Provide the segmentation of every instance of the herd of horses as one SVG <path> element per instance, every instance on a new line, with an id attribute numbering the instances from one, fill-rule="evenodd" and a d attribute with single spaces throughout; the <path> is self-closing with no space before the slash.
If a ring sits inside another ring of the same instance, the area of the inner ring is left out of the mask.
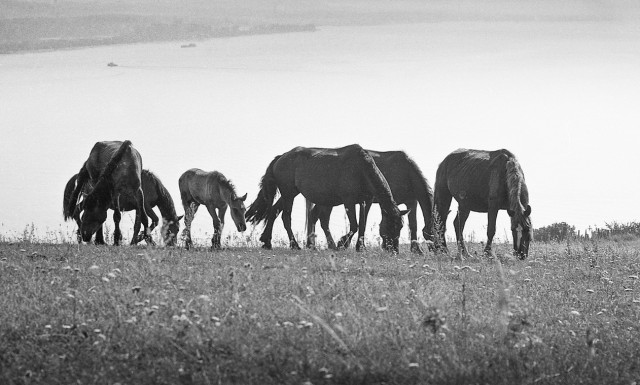
<path id="1" fill-rule="evenodd" d="M 142 168 L 142 158 L 129 140 L 97 142 L 79 172 L 67 182 L 64 193 L 63 212 L 65 220 L 75 220 L 78 226 L 78 241 L 90 242 L 95 234 L 95 244 L 105 244 L 102 228 L 108 209 L 113 210 L 114 230 L 113 239 L 116 246 L 123 241 L 119 224 L 122 211 L 136 211 L 132 245 L 142 241 L 152 244 L 151 231 L 160 223 L 152 208 L 159 207 L 163 222 L 160 233 L 166 246 L 174 246 L 178 236 L 180 220 L 184 217 L 183 236 L 187 250 L 192 247 L 191 224 L 200 205 L 204 205 L 212 217 L 214 228 L 212 249 L 220 248 L 225 215 L 228 208 L 238 232 L 246 230 L 246 221 L 255 225 L 265 221 L 264 230 L 260 238 L 264 248 L 270 249 L 274 222 L 281 213 L 291 249 L 301 249 L 290 226 L 294 198 L 300 193 L 306 198 L 307 234 L 306 247 L 315 248 L 315 225 L 319 219 L 330 249 L 347 248 L 357 232 L 356 250 L 364 249 L 365 230 L 368 213 L 373 203 L 378 203 L 381 209 L 380 235 L 383 249 L 398 252 L 404 214 L 408 217 L 412 253 L 423 253 L 417 235 L 417 208 L 419 204 L 425 223 L 421 233 L 430 249 L 448 252 L 445 237 L 447 219 L 452 198 L 458 202 L 458 212 L 453 222 L 460 256 L 465 257 L 469 255 L 463 240 L 464 225 L 471 211 L 488 213 L 487 241 L 484 252 L 491 254 L 498 210 L 507 210 L 511 220 L 514 254 L 523 259 L 527 257 L 531 238 L 531 209 L 523 171 L 515 156 L 507 150 L 488 151 L 460 149 L 449 154 L 438 167 L 433 190 L 417 165 L 404 151 L 381 152 L 366 150 L 356 144 L 338 148 L 313 148 L 297 147 L 273 158 L 261 179 L 258 197 L 246 208 L 244 202 L 248 195 L 238 196 L 234 186 L 222 173 L 190 169 L 179 177 L 179 188 L 185 216 L 177 216 L 173 200 L 167 190 L 156 175 Z M 344 204 L 350 226 L 348 233 L 335 242 L 328 227 L 332 208 Z M 405 204 L 406 210 L 399 210 L 398 204 Z M 359 218 L 355 215 L 359 205 Z"/>

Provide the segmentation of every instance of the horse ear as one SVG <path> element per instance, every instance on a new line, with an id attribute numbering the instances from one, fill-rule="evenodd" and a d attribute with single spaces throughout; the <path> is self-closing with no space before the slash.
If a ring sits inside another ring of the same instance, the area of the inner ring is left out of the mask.
<path id="1" fill-rule="evenodd" d="M 513 217 L 515 214 L 515 212 L 509 209 L 507 209 L 507 212 L 510 217 Z"/>
<path id="2" fill-rule="evenodd" d="M 529 205 L 527 205 L 527 207 L 525 211 L 524 212 L 524 216 L 530 216 L 531 212 L 531 206 Z"/>
<path id="3" fill-rule="evenodd" d="M 405 210 L 401 210 L 400 212 L 400 216 L 403 216 L 407 214 L 411 211 L 411 209 L 407 209 Z"/>
<path id="4" fill-rule="evenodd" d="M 244 201 L 245 201 L 247 197 L 247 193 L 246 193 L 241 197 L 240 196 L 239 200 Z"/>

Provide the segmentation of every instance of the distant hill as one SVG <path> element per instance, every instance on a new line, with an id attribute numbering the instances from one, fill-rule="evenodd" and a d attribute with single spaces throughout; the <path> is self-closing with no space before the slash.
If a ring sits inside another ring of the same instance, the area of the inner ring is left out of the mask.
<path id="1" fill-rule="evenodd" d="M 0 54 L 28 50 L 53 49 L 107 44 L 170 40 L 202 39 L 220 36 L 234 36 L 242 34 L 306 31 L 314 30 L 314 25 L 359 25 L 426 22 L 469 21 L 504 22 L 549 22 L 617 20 L 636 18 L 640 15 L 640 0 L 541 0 L 519 1 L 497 0 L 241 0 L 119 0 L 70 1 L 64 0 L 34 1 L 30 0 L 0 0 Z"/>

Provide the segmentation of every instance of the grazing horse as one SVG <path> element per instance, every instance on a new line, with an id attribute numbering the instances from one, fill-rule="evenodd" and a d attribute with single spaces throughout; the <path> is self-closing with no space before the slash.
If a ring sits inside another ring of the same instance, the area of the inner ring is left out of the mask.
<path id="1" fill-rule="evenodd" d="M 144 197 L 141 185 L 142 160 L 140 154 L 132 146 L 129 140 L 123 142 L 113 141 L 97 142 L 92 149 L 87 160 L 79 171 L 76 185 L 68 201 L 64 213 L 65 220 L 73 218 L 79 194 L 87 183 L 94 188 L 86 196 L 82 205 L 82 215 L 80 219 L 80 232 L 83 241 L 89 242 L 94 234 L 100 229 L 107 216 L 107 211 L 110 207 L 114 209 L 114 244 L 119 245 L 122 239 L 119 223 L 121 218 L 121 202 L 132 201 L 136 210 L 136 226 L 134 226 L 134 234 L 138 234 L 141 222 L 144 227 L 144 234 L 148 234 L 148 219 L 144 205 Z M 135 244 L 137 236 L 133 237 L 131 244 Z"/>
<path id="2" fill-rule="evenodd" d="M 178 217 L 176 214 L 174 203 L 172 198 L 168 191 L 157 176 L 149 170 L 143 169 L 141 174 L 142 180 L 142 188 L 145 200 L 145 210 L 152 222 L 149 228 L 149 233 L 159 224 L 159 219 L 152 208 L 158 206 L 163 220 L 161 235 L 166 246 L 174 246 L 179 230 L 179 222 L 182 216 Z M 67 183 L 64 194 L 64 207 L 69 206 L 69 200 L 76 185 L 77 177 L 77 173 Z M 136 209 L 135 202 L 130 199 L 125 199 L 120 201 L 120 208 L 124 211 L 131 211 Z M 80 213 L 82 210 L 82 202 L 76 206 L 73 216 L 78 225 L 78 239 L 81 240 L 80 235 Z M 102 227 L 96 231 L 95 244 L 105 244 Z M 82 189 L 82 195 L 90 194 L 92 188 L 89 182 Z M 150 235 L 145 240 L 151 243 L 154 243 Z M 141 236 L 135 236 L 134 240 L 139 243 Z"/>
<path id="3" fill-rule="evenodd" d="M 394 151 L 382 152 L 367 150 L 375 162 L 380 171 L 387 181 L 395 201 L 399 204 L 405 204 L 409 211 L 408 216 L 411 244 L 411 251 L 421 254 L 423 253 L 417 240 L 417 204 L 419 203 L 426 224 L 422 230 L 424 238 L 429 242 L 433 242 L 433 225 L 432 221 L 433 205 L 433 193 L 431 187 L 414 161 L 404 151 Z M 325 234 L 329 248 L 333 249 L 336 247 L 329 229 L 329 218 L 333 207 L 317 205 L 313 206 L 307 201 L 307 247 L 311 248 L 315 247 L 315 222 L 320 219 L 322 228 Z M 398 247 L 384 230 L 388 226 L 382 225 L 380 234 L 383 240 L 382 247 L 386 249 L 397 249 Z M 371 205 L 363 206 L 359 209 L 365 210 L 365 217 Z M 386 214 L 382 210 L 383 223 L 386 219 Z M 374 197 L 373 203 L 378 203 L 377 197 Z"/>
<path id="4" fill-rule="evenodd" d="M 256 224 L 266 219 L 265 228 L 260 238 L 265 249 L 270 249 L 274 220 L 281 209 L 283 223 L 287 232 L 291 249 L 300 249 L 291 229 L 291 214 L 294 198 L 300 193 L 313 203 L 331 207 L 344 204 L 350 223 L 350 231 L 339 241 L 339 247 L 348 243 L 357 231 L 359 235 L 359 240 L 363 244 L 366 221 L 364 210 L 360 211 L 360 224 L 356 221 L 355 204 L 370 205 L 375 195 L 383 209 L 390 217 L 388 233 L 397 238 L 402 227 L 402 216 L 406 213 L 399 210 L 386 180 L 376 165 L 372 157 L 360 146 L 356 144 L 336 149 L 297 147 L 288 152 L 275 157 L 268 167 L 261 181 L 261 188 L 257 198 L 250 206 L 246 214 L 247 220 Z M 272 206 L 275 195 L 279 189 L 281 196 L 280 200 Z"/>
<path id="5" fill-rule="evenodd" d="M 521 259 L 527 258 L 531 235 L 531 226 L 529 196 L 522 169 L 515 156 L 507 150 L 489 151 L 460 149 L 451 153 L 442 161 L 437 170 L 434 197 L 436 210 L 440 220 L 441 232 L 438 244 L 446 250 L 445 234 L 447 218 L 452 197 L 458 202 L 458 213 L 454 220 L 454 224 L 459 251 L 462 256 L 469 256 L 463 238 L 463 231 L 465 223 L 471 211 L 488 213 L 487 243 L 484 250 L 486 254 L 491 254 L 492 241 L 495 234 L 497 213 L 502 209 L 506 209 L 511 218 L 514 252 Z"/>
<path id="6" fill-rule="evenodd" d="M 246 230 L 245 213 L 246 209 L 244 204 L 247 194 L 241 197 L 237 196 L 234 185 L 221 173 L 216 171 L 206 172 L 197 168 L 193 168 L 182 174 L 179 179 L 179 186 L 182 204 L 185 212 L 185 228 L 182 233 L 185 238 L 185 246 L 188 250 L 192 246 L 191 231 L 191 223 L 200 204 L 205 205 L 213 220 L 214 232 L 212 239 L 212 249 L 219 249 L 221 245 L 221 235 L 224 225 L 224 218 L 228 207 L 230 207 L 230 213 L 238 231 L 242 232 Z"/>

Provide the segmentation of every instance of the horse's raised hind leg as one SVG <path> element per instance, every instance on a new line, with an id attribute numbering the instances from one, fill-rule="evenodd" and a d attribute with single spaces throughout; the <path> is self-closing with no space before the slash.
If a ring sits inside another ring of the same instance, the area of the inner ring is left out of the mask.
<path id="1" fill-rule="evenodd" d="M 341 237 L 337 245 L 338 249 L 343 248 L 347 249 L 349 245 L 353 236 L 358 230 L 358 225 L 355 212 L 355 205 L 345 205 L 345 210 L 350 223 L 350 230 L 345 236 Z"/>
<path id="2" fill-rule="evenodd" d="M 216 208 L 211 205 L 206 205 L 207 209 L 212 218 L 214 230 L 214 233 L 212 237 L 212 250 L 219 250 L 221 247 L 221 233 L 224 226 L 223 218 L 226 212 L 226 206 L 218 209 L 220 213 L 216 213 Z"/>
<path id="3" fill-rule="evenodd" d="M 371 207 L 372 201 L 368 201 L 360 203 L 360 208 L 358 230 L 358 239 L 356 243 L 356 251 L 363 251 L 366 249 L 364 236 L 366 228 L 367 219 L 369 211 Z"/>
<path id="4" fill-rule="evenodd" d="M 182 236 L 185 241 L 185 248 L 190 249 L 193 245 L 191 237 L 191 224 L 194 218 L 199 206 L 199 204 L 195 202 L 191 202 L 191 203 L 187 205 L 183 203 L 183 208 L 185 213 L 184 218 L 185 228 L 183 229 Z"/>
<path id="5" fill-rule="evenodd" d="M 422 255 L 423 251 L 420 246 L 417 236 L 417 201 L 414 200 L 405 204 L 409 210 L 408 217 L 408 222 L 410 235 L 411 247 L 410 251 L 417 254 Z"/>
<path id="6" fill-rule="evenodd" d="M 454 220 L 454 225 L 456 234 L 456 238 L 458 246 L 459 256 L 462 260 L 463 259 L 470 256 L 464 242 L 463 233 L 464 227 L 470 213 L 469 210 L 459 208 L 458 212 Z"/>
<path id="7" fill-rule="evenodd" d="M 288 236 L 290 244 L 290 248 L 294 250 L 300 250 L 300 247 L 296 240 L 291 227 L 291 215 L 292 211 L 293 199 L 291 201 L 283 202 L 282 220 Z"/>

